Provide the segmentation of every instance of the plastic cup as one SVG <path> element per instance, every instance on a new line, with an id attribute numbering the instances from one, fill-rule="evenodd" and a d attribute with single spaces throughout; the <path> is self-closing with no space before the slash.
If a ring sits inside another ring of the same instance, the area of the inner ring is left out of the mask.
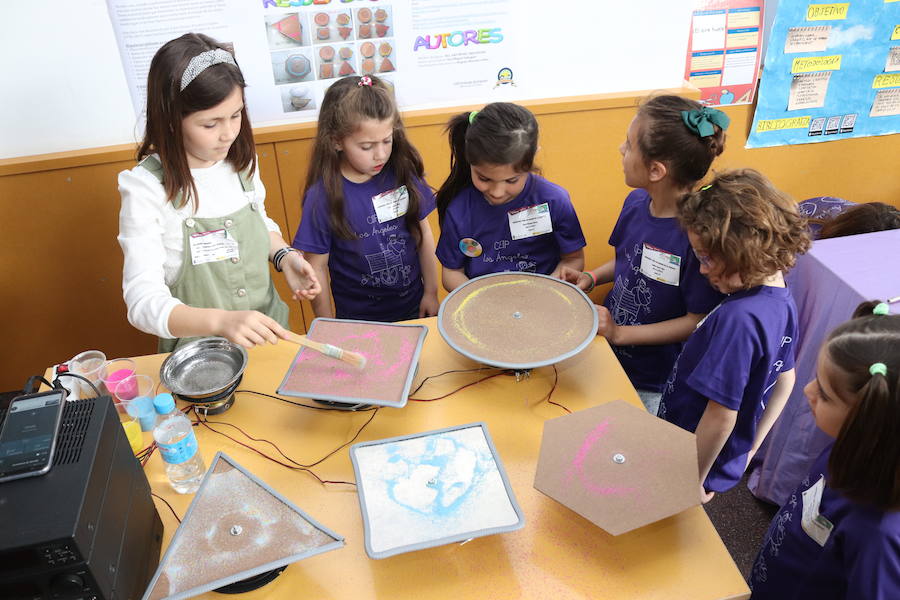
<path id="1" fill-rule="evenodd" d="M 136 369 L 134 361 L 128 358 L 120 358 L 107 361 L 104 365 L 101 376 L 101 380 L 110 394 L 116 396 L 118 387 L 122 381 L 136 374 Z M 132 390 L 132 395 L 136 395 L 136 391 Z M 129 393 L 123 389 L 123 393 Z"/>
<path id="2" fill-rule="evenodd" d="M 115 405 L 116 410 L 132 451 L 135 454 L 141 450 L 143 446 L 143 439 L 141 427 L 138 418 L 133 416 L 128 413 L 126 404 L 118 401 Z"/>
<path id="3" fill-rule="evenodd" d="M 77 355 L 69 361 L 69 372 L 83 376 L 96 386 L 101 393 L 104 391 L 100 388 L 102 384 L 101 377 L 106 360 L 106 356 L 103 352 L 96 350 L 88 350 Z M 76 378 L 72 378 L 75 382 L 74 389 L 79 399 L 94 397 L 95 393 L 91 386 L 81 379 Z"/>
<path id="4" fill-rule="evenodd" d="M 147 375 L 132 375 L 119 381 L 116 387 L 117 391 L 116 397 L 119 402 L 123 404 L 127 413 L 138 420 L 142 431 L 151 431 L 155 424 L 156 415 L 153 406 L 153 399 L 154 381 Z"/>

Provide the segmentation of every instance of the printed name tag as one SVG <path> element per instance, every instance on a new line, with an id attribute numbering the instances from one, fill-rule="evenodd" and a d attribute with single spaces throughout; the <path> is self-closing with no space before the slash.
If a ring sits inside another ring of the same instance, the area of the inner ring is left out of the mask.
<path id="1" fill-rule="evenodd" d="M 548 203 L 544 203 L 539 205 L 519 209 L 515 211 L 508 212 L 508 217 L 511 235 L 514 241 L 515 240 L 542 235 L 553 231 L 552 223 Z"/>
<path id="2" fill-rule="evenodd" d="M 192 264 L 197 265 L 212 262 L 216 262 L 239 257 L 239 244 L 226 229 L 209 231 L 190 234 L 190 247 Z"/>
<path id="3" fill-rule="evenodd" d="M 405 215 L 408 209 L 409 197 L 407 188 L 405 185 L 396 189 L 371 197 L 376 214 L 379 223 L 384 223 Z"/>
<path id="4" fill-rule="evenodd" d="M 643 246 L 640 271 L 643 275 L 653 280 L 670 285 L 678 286 L 680 274 L 681 257 L 667 252 L 644 242 Z"/>
<path id="5" fill-rule="evenodd" d="M 801 524 L 804 531 L 815 541 L 821 546 L 825 545 L 830 535 L 834 525 L 825 517 L 819 513 L 819 509 L 825 484 L 824 477 L 820 477 L 820 479 L 811 487 L 802 493 L 803 506 Z"/>

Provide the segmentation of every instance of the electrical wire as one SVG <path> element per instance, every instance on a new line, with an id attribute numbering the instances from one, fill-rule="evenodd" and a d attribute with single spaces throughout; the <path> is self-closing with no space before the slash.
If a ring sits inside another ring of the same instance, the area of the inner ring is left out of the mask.
<path id="1" fill-rule="evenodd" d="M 169 509 L 180 525 L 181 519 L 176 512 L 170 503 L 162 497 L 151 491 L 151 495 L 157 498 L 163 502 Z"/>
<path id="2" fill-rule="evenodd" d="M 96 397 L 101 397 L 102 395 L 96 385 L 85 377 L 81 375 L 69 372 L 57 373 L 55 382 L 58 381 L 60 377 L 71 377 L 79 379 L 85 382 L 92 388 L 96 395 Z M 46 383 L 46 380 L 43 381 Z"/>
<path id="3" fill-rule="evenodd" d="M 378 407 L 370 405 L 360 405 L 362 408 L 348 408 L 324 406 L 316 406 L 290 400 L 282 397 L 253 390 L 245 389 L 235 390 L 235 394 L 242 393 L 260 396 L 276 400 L 296 406 L 313 410 L 344 412 L 366 412 L 376 410 Z"/>
<path id="4" fill-rule="evenodd" d="M 43 376 L 37 375 L 33 375 L 29 377 L 23 389 L 23 394 L 31 394 L 35 392 L 35 384 L 38 380 L 42 382 L 49 388 L 54 388 L 55 386 L 46 380 Z"/>
<path id="5" fill-rule="evenodd" d="M 239 427 L 230 423 L 218 421 L 210 421 L 195 411 L 194 413 L 197 418 L 197 423 L 218 434 L 256 453 L 270 461 L 290 469 L 307 472 L 322 484 L 334 484 L 357 485 L 353 482 L 323 479 L 312 471 L 312 467 L 317 466 L 341 450 L 356 441 L 363 431 L 375 417 L 380 407 L 377 407 L 371 410 L 372 414 L 351 439 L 312 463 L 304 464 L 288 457 L 274 442 L 261 438 L 255 438 Z M 269 444 L 275 448 L 278 453 L 292 464 L 289 464 L 271 456 L 252 446 L 244 443 L 225 433 L 209 425 L 226 425 L 234 428 L 250 440 L 259 441 Z"/>

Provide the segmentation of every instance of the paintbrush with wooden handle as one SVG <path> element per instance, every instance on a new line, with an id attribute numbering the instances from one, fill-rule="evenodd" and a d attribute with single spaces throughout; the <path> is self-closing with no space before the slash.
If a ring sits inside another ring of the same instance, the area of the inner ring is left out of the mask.
<path id="1" fill-rule="evenodd" d="M 300 336 L 292 332 L 288 332 L 288 340 L 304 347 L 309 348 L 322 354 L 345 362 L 359 369 L 363 369 L 366 364 L 366 357 L 356 352 L 345 350 L 327 343 L 318 342 Z"/>

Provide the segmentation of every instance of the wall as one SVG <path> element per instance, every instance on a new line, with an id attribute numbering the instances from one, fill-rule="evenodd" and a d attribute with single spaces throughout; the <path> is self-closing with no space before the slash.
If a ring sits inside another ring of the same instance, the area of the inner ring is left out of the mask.
<path id="1" fill-rule="evenodd" d="M 88 348 L 99 348 L 112 357 L 154 353 L 156 339 L 138 332 L 127 323 L 121 293 L 121 254 L 116 239 L 119 201 L 115 174 L 133 165 L 131 147 L 121 146 L 89 151 L 0 160 L 0 200 L 3 208 L 0 309 L 4 316 L 0 332 L 5 343 L 4 360 L 0 369 L 0 391 L 21 387 L 28 376 Z M 613 252 L 606 242 L 628 188 L 623 183 L 618 148 L 639 99 L 633 95 L 609 95 L 525 103 L 537 114 L 542 128 L 538 162 L 545 176 L 569 189 L 589 243 L 586 253 L 589 267 L 611 258 Z M 863 138 L 800 146 L 747 150 L 742 147 L 752 119 L 752 106 L 728 107 L 732 122 L 726 151 L 713 167 L 717 169 L 742 166 L 756 167 L 797 199 L 830 194 L 859 202 L 884 201 L 900 207 L 900 171 L 897 167 L 899 136 Z M 308 124 L 269 128 L 256 132 L 262 177 L 269 191 L 267 206 L 290 240 L 300 220 L 300 185 L 305 172 L 314 128 Z M 437 187 L 448 173 L 449 154 L 441 127 L 453 112 L 423 111 L 405 115 L 410 137 L 425 159 L 428 182 Z M 300 333 L 311 319 L 311 311 L 295 304 L 292 308 L 292 326 Z M 431 224 L 437 230 L 436 214 Z"/>

